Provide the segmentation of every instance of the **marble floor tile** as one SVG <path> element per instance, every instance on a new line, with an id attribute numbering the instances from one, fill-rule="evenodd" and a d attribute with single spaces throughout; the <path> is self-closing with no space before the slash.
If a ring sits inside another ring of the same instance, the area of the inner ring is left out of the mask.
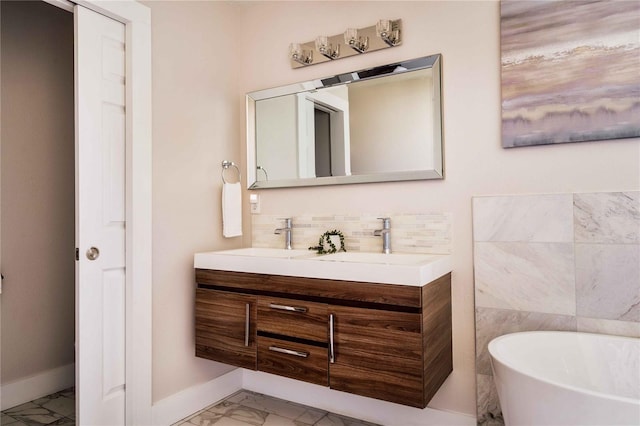
<path id="1" fill-rule="evenodd" d="M 35 400 L 3 411 L 0 425 L 15 426 L 62 425 L 75 425 L 75 391 L 73 387 Z"/>
<path id="2" fill-rule="evenodd" d="M 63 416 L 31 402 L 29 402 L 4 411 L 4 413 L 11 417 L 28 424 L 42 424 L 46 425 L 51 424 L 63 418 Z"/>
<path id="3" fill-rule="evenodd" d="M 301 424 L 308 425 L 314 425 L 323 417 L 328 413 L 322 410 L 317 409 L 308 407 L 306 407 L 306 411 L 300 416 L 295 419 L 295 421 Z"/>
<path id="4" fill-rule="evenodd" d="M 375 424 L 352 418 L 331 413 L 330 412 L 314 425 L 317 426 L 375 426 Z"/>
<path id="5" fill-rule="evenodd" d="M 51 425 L 68 425 L 68 426 L 72 425 L 76 425 L 76 421 L 67 417 L 65 417 L 55 422 L 50 424 Z"/>
<path id="6" fill-rule="evenodd" d="M 240 405 L 240 406 L 231 410 L 226 413 L 224 417 L 228 417 L 238 421 L 240 421 L 247 425 L 261 426 L 265 423 L 266 419 L 270 413 L 250 406 L 244 405 Z"/>
<path id="7" fill-rule="evenodd" d="M 240 420 L 234 419 L 230 417 L 224 416 L 221 419 L 214 424 L 217 426 L 246 426 L 249 424 Z"/>
<path id="8" fill-rule="evenodd" d="M 219 419 L 223 417 L 223 414 L 219 414 L 204 410 L 193 416 L 188 418 L 186 422 L 181 423 L 187 425 L 205 426 L 209 426 L 215 424 Z"/>
<path id="9" fill-rule="evenodd" d="M 311 426 L 315 425 L 324 426 L 376 426 L 371 423 L 327 412 L 323 410 L 248 391 L 243 390 L 176 423 L 172 426 L 207 426 L 211 425 L 220 426 Z"/>
<path id="10" fill-rule="evenodd" d="M 240 404 L 232 402 L 228 400 L 224 400 L 216 404 L 206 408 L 205 410 L 214 414 L 224 415 L 231 410 L 238 408 Z"/>
<path id="11" fill-rule="evenodd" d="M 279 416 L 277 414 L 269 413 L 266 418 L 262 426 L 299 426 L 302 425 L 294 420 Z"/>
<path id="12" fill-rule="evenodd" d="M 0 425 L 5 426 L 5 425 L 18 426 L 20 426 L 26 424 L 22 422 L 3 413 L 0 419 Z"/>
<path id="13" fill-rule="evenodd" d="M 306 410 L 304 406 L 276 398 L 266 396 L 259 394 L 250 394 L 240 402 L 240 405 L 275 414 L 290 419 L 295 419 L 303 415 Z"/>
<path id="14" fill-rule="evenodd" d="M 375 426 L 374 424 L 324 411 L 319 409 L 243 390 L 218 403 L 212 405 L 174 424 L 174 426 L 308 426 L 314 425 L 325 426 Z M 76 425 L 75 412 L 73 413 L 75 392 L 71 389 L 55 393 L 22 405 L 3 411 L 0 426 Z"/>
<path id="15" fill-rule="evenodd" d="M 65 417 L 73 416 L 75 413 L 75 400 L 62 396 L 57 397 L 59 398 L 52 399 L 43 404 L 41 406 Z"/>

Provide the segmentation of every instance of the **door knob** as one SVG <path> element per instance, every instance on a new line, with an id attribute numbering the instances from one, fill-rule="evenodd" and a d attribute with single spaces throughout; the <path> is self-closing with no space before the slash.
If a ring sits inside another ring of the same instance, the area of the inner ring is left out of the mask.
<path id="1" fill-rule="evenodd" d="M 87 258 L 92 261 L 97 259 L 98 258 L 100 254 L 99 249 L 95 247 L 92 247 L 87 250 L 86 255 Z"/>

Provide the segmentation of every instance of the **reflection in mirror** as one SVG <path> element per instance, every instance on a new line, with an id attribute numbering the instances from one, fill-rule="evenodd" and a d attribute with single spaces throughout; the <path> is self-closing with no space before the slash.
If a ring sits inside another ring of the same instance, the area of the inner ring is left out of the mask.
<path id="1" fill-rule="evenodd" d="M 440 80 L 440 54 L 352 73 L 343 74 L 325 79 L 247 94 L 247 143 L 249 188 L 266 188 L 442 178 L 442 154 Z"/>

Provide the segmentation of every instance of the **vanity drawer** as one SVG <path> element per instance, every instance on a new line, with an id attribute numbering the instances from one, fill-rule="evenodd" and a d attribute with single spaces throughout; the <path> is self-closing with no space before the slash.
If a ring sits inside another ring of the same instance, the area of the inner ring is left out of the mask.
<path id="1" fill-rule="evenodd" d="M 328 351 L 326 347 L 320 347 L 301 343 L 293 342 L 261 336 L 258 336 L 257 340 L 258 344 L 258 370 L 324 386 L 328 386 Z"/>
<path id="2" fill-rule="evenodd" d="M 264 332 L 292 337 L 326 343 L 328 340 L 328 316 L 326 304 L 296 300 L 260 296 L 258 299 L 258 330 Z"/>

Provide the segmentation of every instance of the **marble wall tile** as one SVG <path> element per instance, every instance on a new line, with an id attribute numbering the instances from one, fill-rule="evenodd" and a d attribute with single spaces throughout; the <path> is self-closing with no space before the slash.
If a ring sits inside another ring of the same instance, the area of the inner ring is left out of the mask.
<path id="1" fill-rule="evenodd" d="M 577 312 L 578 316 L 585 317 L 640 322 L 640 245 L 616 244 L 576 244 L 575 250 L 576 264 L 576 282 Z"/>
<path id="2" fill-rule="evenodd" d="M 474 241 L 535 242 L 573 242 L 573 211 L 571 194 L 554 194 L 550 195 L 535 195 L 515 196 L 473 197 L 473 229 Z"/>
<path id="3" fill-rule="evenodd" d="M 640 191 L 631 191 L 629 192 L 591 193 L 583 194 L 574 194 L 574 216 L 575 242 L 640 244 Z"/>
<path id="4" fill-rule="evenodd" d="M 506 334 L 524 331 L 554 330 L 565 331 L 577 331 L 576 316 L 548 314 L 537 312 L 532 312 L 476 307 L 476 374 L 492 375 L 489 353 L 487 347 L 490 341 L 499 336 Z"/>
<path id="5" fill-rule="evenodd" d="M 477 424 L 484 426 L 497 426 L 504 425 L 504 420 L 502 414 L 498 396 L 494 381 L 492 376 L 481 374 L 477 374 L 476 378 L 477 394 L 477 406 L 478 410 L 477 415 Z"/>
<path id="6" fill-rule="evenodd" d="M 511 332 L 534 330 L 569 330 L 640 337 L 640 191 L 607 193 L 490 197 L 478 197 L 473 200 L 475 292 L 476 300 L 476 351 L 478 423 L 485 425 L 501 424 L 500 408 L 493 402 L 494 394 L 487 343 L 493 338 Z M 567 214 L 567 199 L 571 202 Z"/>
<path id="7" fill-rule="evenodd" d="M 575 299 L 575 283 L 573 243 L 533 243 L 477 242 L 474 246 L 475 286 L 476 306 L 568 315 L 575 315 L 576 304 Z"/>
<path id="8" fill-rule="evenodd" d="M 591 318 L 577 317 L 577 331 L 591 333 L 615 335 L 620 336 L 640 338 L 640 322 L 634 322 L 610 320 Z"/>

